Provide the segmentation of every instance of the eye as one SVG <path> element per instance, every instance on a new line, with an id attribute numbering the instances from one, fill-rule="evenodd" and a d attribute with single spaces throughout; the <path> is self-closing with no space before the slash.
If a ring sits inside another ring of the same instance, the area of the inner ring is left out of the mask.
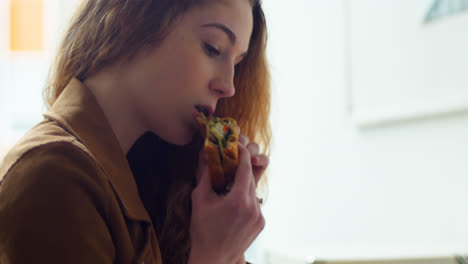
<path id="1" fill-rule="evenodd" d="M 220 51 L 219 50 L 215 48 L 211 45 L 207 43 L 204 43 L 204 47 L 205 51 L 206 52 L 208 56 L 213 57 L 218 56 L 220 55 Z"/>

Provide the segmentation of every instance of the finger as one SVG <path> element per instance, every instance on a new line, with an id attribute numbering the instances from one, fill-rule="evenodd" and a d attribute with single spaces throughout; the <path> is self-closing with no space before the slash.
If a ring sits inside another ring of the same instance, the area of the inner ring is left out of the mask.
<path id="1" fill-rule="evenodd" d="M 252 158 L 252 169 L 255 180 L 255 183 L 257 187 L 258 183 L 263 175 L 267 168 L 269 163 L 269 159 L 267 156 L 262 154 L 263 155 L 258 155 Z"/>
<path id="2" fill-rule="evenodd" d="M 246 147 L 247 146 L 249 142 L 249 138 L 244 134 L 240 134 L 239 137 L 239 144 L 243 146 L 244 147 Z"/>
<path id="3" fill-rule="evenodd" d="M 266 170 L 266 168 L 264 167 L 253 167 L 253 173 L 255 185 L 256 187 L 260 181 Z"/>
<path id="4" fill-rule="evenodd" d="M 259 167 L 267 167 L 269 164 L 269 157 L 263 154 L 259 154 L 252 156 L 252 165 Z"/>
<path id="5" fill-rule="evenodd" d="M 258 232 L 257 236 L 262 232 L 265 227 L 266 223 L 265 219 L 262 213 L 261 214 L 261 209 L 258 210 L 260 210 L 260 214 L 258 219 L 256 223 L 257 229 L 258 227 Z"/>
<path id="6" fill-rule="evenodd" d="M 251 156 L 252 157 L 254 158 L 257 154 L 258 156 L 259 150 L 259 145 L 254 142 L 247 144 L 247 149 L 248 149 Z"/>
<path id="7" fill-rule="evenodd" d="M 231 192 L 244 192 L 249 189 L 253 181 L 251 163 L 249 151 L 243 146 L 239 144 L 238 151 L 239 149 L 239 154 L 238 167 L 236 172 L 235 181 Z"/>
<path id="8" fill-rule="evenodd" d="M 253 173 L 253 167 L 250 168 L 252 168 L 250 174 L 251 181 L 250 182 L 249 190 L 249 194 L 255 204 L 257 204 L 256 189 L 257 183 L 256 185 L 255 176 Z"/>
<path id="9" fill-rule="evenodd" d="M 250 180 L 249 192 L 251 197 L 254 201 L 255 205 L 256 204 L 258 199 L 257 200 L 256 194 L 257 184 L 255 178 L 255 176 L 252 171 L 250 175 L 251 181 Z"/>
<path id="10" fill-rule="evenodd" d="M 262 212 L 261 206 L 260 202 L 256 203 L 258 214 L 257 218 L 253 221 L 255 221 L 254 227 L 255 225 L 256 232 L 253 232 L 254 236 L 254 240 L 259 235 L 264 228 L 265 224 L 265 219 Z"/>

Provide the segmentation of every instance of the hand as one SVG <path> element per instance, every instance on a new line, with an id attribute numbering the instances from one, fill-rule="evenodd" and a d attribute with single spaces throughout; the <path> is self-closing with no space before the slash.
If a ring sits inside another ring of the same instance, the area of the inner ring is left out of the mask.
<path id="1" fill-rule="evenodd" d="M 250 142 L 249 138 L 244 134 L 240 134 L 239 137 L 239 144 L 247 148 L 249 151 L 251 157 L 251 161 L 253 173 L 255 180 L 256 185 L 257 185 L 268 166 L 269 164 L 269 157 L 263 154 L 259 154 L 259 145 L 254 142 Z M 238 131 L 240 131 L 240 128 L 238 127 Z"/>
<path id="2" fill-rule="evenodd" d="M 212 190 L 210 177 L 208 168 L 204 157 L 204 153 L 200 153 L 199 166 L 197 172 L 198 184 L 192 193 L 192 213 L 190 231 L 192 242 L 192 249 L 189 258 L 189 264 L 202 263 L 209 263 L 230 264 L 239 262 L 239 256 L 242 256 L 264 227 L 265 223 L 255 192 L 256 184 L 253 174 L 250 151 L 240 143 L 239 148 L 239 162 L 235 177 L 235 181 L 229 193 L 224 196 L 219 196 Z"/>

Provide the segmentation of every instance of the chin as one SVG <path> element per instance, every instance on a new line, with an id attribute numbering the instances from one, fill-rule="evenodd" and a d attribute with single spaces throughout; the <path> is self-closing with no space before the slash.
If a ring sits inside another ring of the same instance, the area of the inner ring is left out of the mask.
<path id="1" fill-rule="evenodd" d="M 175 140 L 169 142 L 171 143 L 178 146 L 184 146 L 190 144 L 192 141 L 192 137 L 188 138 L 179 138 Z"/>
<path id="2" fill-rule="evenodd" d="M 189 131 L 185 130 L 186 131 L 181 131 L 181 133 L 171 133 L 165 137 L 162 137 L 164 140 L 172 144 L 179 146 L 184 146 L 190 144 L 193 140 L 195 134 L 193 131 Z"/>
<path id="3" fill-rule="evenodd" d="M 152 131 L 165 141 L 171 144 L 179 146 L 184 146 L 190 144 L 193 140 L 196 135 L 198 135 L 197 130 L 198 132 L 198 128 L 192 124 L 186 123 L 181 124 L 167 124 L 162 127 L 153 126 Z"/>

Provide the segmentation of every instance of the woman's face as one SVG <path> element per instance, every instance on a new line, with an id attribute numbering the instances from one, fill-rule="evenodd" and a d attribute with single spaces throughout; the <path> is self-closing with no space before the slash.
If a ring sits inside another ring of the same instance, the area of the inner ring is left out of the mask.
<path id="1" fill-rule="evenodd" d="M 166 38 L 154 48 L 148 51 L 141 51 L 129 65 L 128 70 L 128 80 L 130 85 L 127 96 L 139 120 L 143 126 L 157 134 L 167 141 L 181 146 L 190 142 L 197 127 L 194 116 L 195 106 L 202 105 L 214 112 L 219 99 L 232 96 L 236 93 L 233 82 L 235 65 L 240 62 L 248 49 L 253 25 L 252 8 L 248 0 L 220 0 L 206 5 L 192 8 L 182 16 L 171 26 L 170 31 Z"/>

